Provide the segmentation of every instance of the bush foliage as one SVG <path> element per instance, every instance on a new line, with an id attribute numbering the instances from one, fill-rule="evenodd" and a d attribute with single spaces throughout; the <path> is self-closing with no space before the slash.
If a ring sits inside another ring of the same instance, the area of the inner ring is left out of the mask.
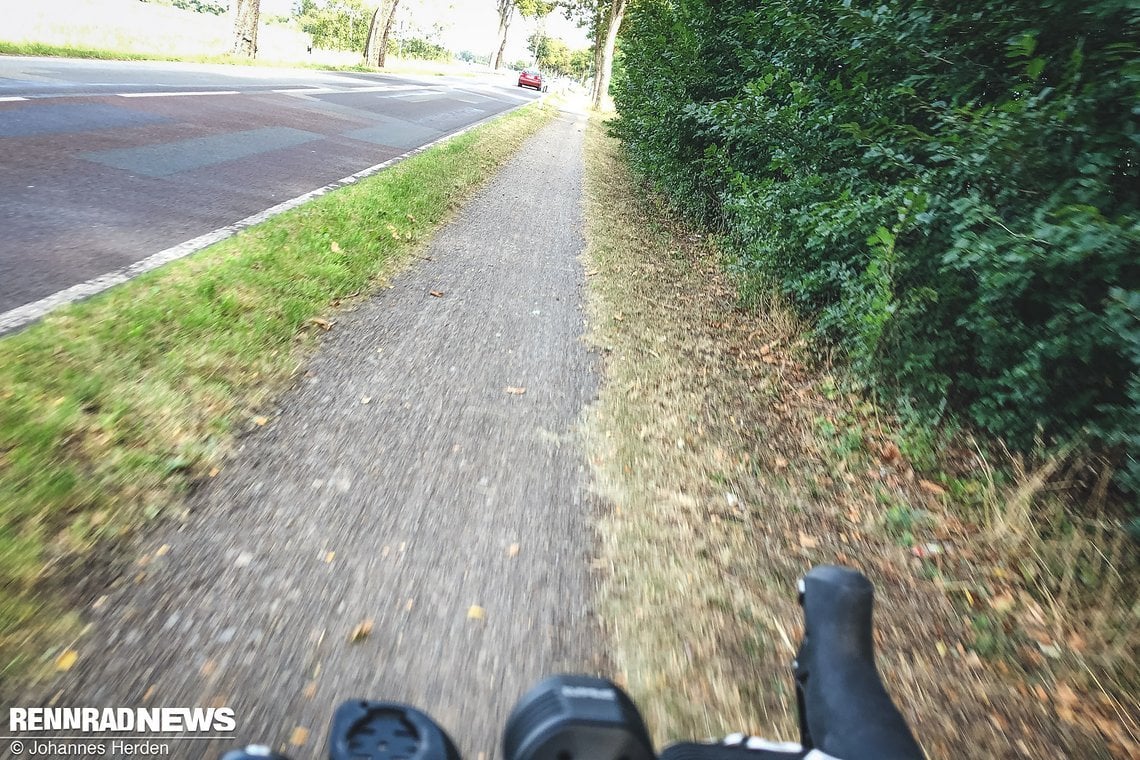
<path id="1" fill-rule="evenodd" d="M 858 2 L 851 0 L 775 0 L 761 4 L 739 0 L 644 0 L 633 7 L 622 30 L 624 74 L 614 85 L 618 130 L 636 167 L 684 208 L 722 231 L 744 275 L 775 287 L 877 385 L 929 412 L 960 410 L 973 424 L 1019 447 L 1089 436 L 1120 458 L 1121 483 L 1140 491 L 1140 78 L 1140 7 L 1131 1 L 1005 0 Z"/>

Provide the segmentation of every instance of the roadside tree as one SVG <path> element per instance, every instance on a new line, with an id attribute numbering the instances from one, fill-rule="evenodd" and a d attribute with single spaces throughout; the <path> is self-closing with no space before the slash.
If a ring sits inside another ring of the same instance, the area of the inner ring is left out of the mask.
<path id="1" fill-rule="evenodd" d="M 517 10 L 525 18 L 537 18 L 545 16 L 551 12 L 555 6 L 555 2 L 545 2 L 541 0 L 497 0 L 497 8 L 499 19 L 499 25 L 496 50 L 493 57 L 494 61 L 493 67 L 497 70 L 501 66 L 507 40 L 510 25 Z"/>
<path id="2" fill-rule="evenodd" d="M 260 0 L 232 0 L 232 8 L 234 20 L 234 39 L 232 49 L 233 54 L 252 58 L 256 57 L 257 49 L 257 38 L 260 9 Z"/>
<path id="3" fill-rule="evenodd" d="M 373 12 L 364 50 L 364 58 L 367 65 L 383 68 L 385 66 L 388 43 L 400 0 L 384 0 Z"/>
<path id="4" fill-rule="evenodd" d="M 594 62 L 593 68 L 595 76 L 591 99 L 595 108 L 600 107 L 603 99 L 608 91 L 613 69 L 613 62 L 617 36 L 631 0 L 558 0 L 557 5 L 562 8 L 568 19 L 575 20 L 582 26 L 586 27 L 593 42 Z"/>

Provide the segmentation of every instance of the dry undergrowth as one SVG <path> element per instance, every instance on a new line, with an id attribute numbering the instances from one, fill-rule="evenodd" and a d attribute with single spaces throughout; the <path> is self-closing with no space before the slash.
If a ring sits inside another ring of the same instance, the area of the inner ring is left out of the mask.
<path id="1" fill-rule="evenodd" d="M 863 400 L 840 391 L 827 373 L 804 362 L 803 330 L 775 303 L 744 310 L 712 242 L 675 221 L 629 175 L 603 125 L 595 120 L 587 137 L 587 271 L 591 287 L 591 338 L 605 355 L 606 384 L 586 430 L 597 482 L 609 508 L 598 529 L 606 576 L 601 605 L 614 662 L 658 740 L 744 731 L 795 740 L 794 698 L 788 666 L 801 630 L 794 583 L 811 566 L 830 562 L 858 567 L 877 585 L 877 658 L 889 688 L 931 757 L 1136 757 L 1136 577 L 1116 574 L 1130 550 L 1080 528 L 1055 541 L 1029 529 L 1018 505 L 1041 496 L 1041 486 L 1028 471 L 1012 486 L 1001 486 L 980 453 L 938 452 L 976 475 L 971 481 L 944 474 L 932 481 L 917 473 L 899 444 L 899 431 Z M 1094 600 L 1092 617 L 1066 622 L 1060 613 L 1076 609 L 1074 599 L 1042 603 L 1065 579 L 1042 574 L 1064 557 L 1096 574 L 1102 599 Z M 1001 560 L 1006 551 L 1027 557 L 1012 568 Z"/>

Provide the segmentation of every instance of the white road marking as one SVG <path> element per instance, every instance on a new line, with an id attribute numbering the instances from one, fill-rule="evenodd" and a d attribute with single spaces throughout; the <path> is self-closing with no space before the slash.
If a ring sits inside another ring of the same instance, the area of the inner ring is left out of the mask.
<path id="1" fill-rule="evenodd" d="M 340 88 L 328 87 L 321 87 L 278 89 L 271 91 L 278 94 L 329 94 L 333 93 L 342 94 L 385 92 L 393 92 L 411 90 L 417 90 L 424 91 L 423 87 L 416 85 L 381 85 L 365 87 L 344 87 Z"/>
<path id="2" fill-rule="evenodd" d="M 7 97 L 0 97 L 0 102 L 7 102 L 24 101 L 28 98 L 18 96 L 11 96 Z"/>
<path id="3" fill-rule="evenodd" d="M 200 96 L 231 95 L 242 94 L 238 91 L 232 90 L 223 90 L 219 91 L 196 91 L 174 92 L 167 91 L 155 92 L 131 93 L 117 93 L 117 96 L 125 98 L 167 97 L 186 96 Z"/>
<path id="4" fill-rule="evenodd" d="M 350 87 L 339 90 L 340 92 L 351 93 L 381 92 L 392 91 L 420 90 L 422 91 L 431 89 L 418 85 L 379 85 L 381 86 L 359 87 Z"/>
<path id="5" fill-rule="evenodd" d="M 340 92 L 340 90 L 334 88 L 320 87 L 313 87 L 311 88 L 305 88 L 285 89 L 273 90 L 272 92 L 279 94 L 326 94 Z"/>
<path id="6" fill-rule="evenodd" d="M 517 106 L 478 121 L 397 156 L 231 224 L 217 229 L 159 252 L 123 268 L 75 285 L 38 300 L 0 314 L 0 335 L 24 326 L 43 317 L 57 308 L 88 298 L 166 264 L 190 255 L 234 235 L 241 230 L 260 223 L 337 189 L 355 183 L 359 180 L 377 173 L 401 161 L 461 135 L 483 124 L 521 107 Z"/>

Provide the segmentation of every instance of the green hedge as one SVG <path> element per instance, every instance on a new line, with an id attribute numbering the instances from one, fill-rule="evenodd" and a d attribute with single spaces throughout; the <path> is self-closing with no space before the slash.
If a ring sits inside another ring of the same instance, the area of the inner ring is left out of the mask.
<path id="1" fill-rule="evenodd" d="M 905 2 L 642 0 L 630 13 L 622 33 L 623 75 L 614 85 L 619 131 L 637 168 L 686 209 L 724 233 L 744 275 L 777 288 L 881 388 L 935 415 L 951 409 L 1016 447 L 1029 448 L 1039 434 L 1050 443 L 1087 435 L 1117 457 L 1123 486 L 1140 491 L 1140 6 L 1131 0 L 1080 3 L 1067 1 Z"/>

